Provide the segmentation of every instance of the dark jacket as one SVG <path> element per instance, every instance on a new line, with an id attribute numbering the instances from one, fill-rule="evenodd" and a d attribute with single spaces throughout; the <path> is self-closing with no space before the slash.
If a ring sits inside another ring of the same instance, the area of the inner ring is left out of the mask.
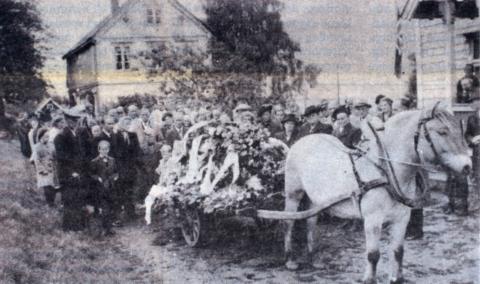
<path id="1" fill-rule="evenodd" d="M 82 163 L 83 159 L 78 139 L 70 128 L 66 127 L 55 137 L 54 142 L 55 149 L 56 153 L 58 170 L 58 176 L 60 184 L 64 184 L 69 181 L 72 177 L 72 173 L 78 173 L 80 176 L 83 172 L 84 166 Z"/>
<path id="2" fill-rule="evenodd" d="M 276 138 L 280 140 L 290 147 L 291 146 L 299 139 L 299 133 L 297 128 L 294 128 L 292 134 L 288 140 L 285 131 L 278 132 L 273 136 Z"/>
<path id="3" fill-rule="evenodd" d="M 175 141 L 180 140 L 182 139 L 179 132 L 172 126 L 168 126 L 161 129 L 161 130 L 163 141 L 164 142 L 172 147 Z"/>
<path id="4" fill-rule="evenodd" d="M 473 150 L 473 154 L 472 158 L 473 168 L 474 177 L 476 178 L 477 182 L 480 182 L 480 145 L 474 145 L 471 141 L 472 138 L 478 135 L 480 135 L 480 118 L 478 114 L 475 114 L 470 116 L 467 121 L 466 131 L 465 133 L 465 137 L 470 146 Z"/>
<path id="5" fill-rule="evenodd" d="M 342 131 L 334 131 L 333 134 L 336 137 L 347 147 L 353 149 L 355 145 L 357 145 L 361 138 L 362 133 L 360 129 L 354 127 L 349 123 L 344 126 Z"/>
<path id="6" fill-rule="evenodd" d="M 113 193 L 114 189 L 115 181 L 118 177 L 118 170 L 117 165 L 114 158 L 108 157 L 103 158 L 99 156 L 90 162 L 90 176 L 93 180 L 97 190 L 101 198 L 108 197 Z M 100 182 L 99 177 L 101 180 Z"/>
<path id="7" fill-rule="evenodd" d="M 30 128 L 26 122 L 22 121 L 22 122 L 18 123 L 16 127 L 16 131 L 19 139 L 21 152 L 24 156 L 24 157 L 28 158 L 32 155 L 32 150 L 29 142 L 28 135 Z"/>
<path id="8" fill-rule="evenodd" d="M 87 163 L 96 156 L 91 152 L 91 145 L 93 138 L 90 128 L 89 128 L 85 126 L 84 127 L 80 127 L 76 130 L 78 142 L 80 149 L 81 156 L 85 158 L 85 163 Z"/>
<path id="9" fill-rule="evenodd" d="M 311 134 L 332 134 L 333 130 L 333 126 L 326 124 L 321 123 L 323 122 L 318 122 L 314 125 L 313 126 L 307 122 L 300 127 L 299 133 L 299 137 L 303 137 L 308 135 Z"/>
<path id="10" fill-rule="evenodd" d="M 283 127 L 282 123 L 275 120 L 273 120 L 269 123 L 268 128 L 268 129 L 272 136 L 273 136 L 281 132 L 283 132 Z"/>
<path id="11" fill-rule="evenodd" d="M 139 144 L 139 142 L 136 133 L 124 132 L 120 131 L 112 135 L 112 143 L 111 152 L 112 156 L 116 159 L 118 166 L 120 177 L 122 180 L 126 180 L 133 181 L 136 175 L 136 170 L 140 165 L 141 150 Z M 127 133 L 127 138 L 125 138 L 124 133 Z"/>

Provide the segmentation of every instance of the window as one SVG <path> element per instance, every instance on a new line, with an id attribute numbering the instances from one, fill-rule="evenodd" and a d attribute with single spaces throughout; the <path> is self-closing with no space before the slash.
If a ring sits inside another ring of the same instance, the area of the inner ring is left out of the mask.
<path id="1" fill-rule="evenodd" d="M 120 45 L 115 47 L 116 68 L 118 70 L 126 70 L 130 69 L 130 47 L 125 45 Z"/>
<path id="2" fill-rule="evenodd" d="M 153 9 L 147 9 L 147 23 L 152 24 L 154 23 Z"/>
<path id="3" fill-rule="evenodd" d="M 466 40 L 469 50 L 469 60 L 474 66 L 475 72 L 477 75 L 480 74 L 480 32 L 471 32 L 473 33 L 469 33 L 465 34 Z"/>
<path id="4" fill-rule="evenodd" d="M 153 9 L 149 8 L 148 10 L 147 8 L 147 23 L 152 24 L 157 24 L 161 23 L 161 13 L 160 9 Z"/>

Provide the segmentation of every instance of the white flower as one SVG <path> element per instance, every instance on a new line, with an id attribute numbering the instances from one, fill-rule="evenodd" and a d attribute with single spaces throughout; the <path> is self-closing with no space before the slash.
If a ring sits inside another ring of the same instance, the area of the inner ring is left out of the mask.
<path id="1" fill-rule="evenodd" d="M 259 178 L 256 175 L 251 177 L 247 180 L 246 185 L 249 188 L 255 189 L 253 190 L 258 191 L 263 190 L 263 187 Z"/>

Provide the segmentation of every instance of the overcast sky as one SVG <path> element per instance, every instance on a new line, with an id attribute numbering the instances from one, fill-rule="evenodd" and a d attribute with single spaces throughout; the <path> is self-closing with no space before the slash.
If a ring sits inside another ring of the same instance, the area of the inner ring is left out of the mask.
<path id="1" fill-rule="evenodd" d="M 336 94 L 337 69 L 340 77 L 342 96 L 372 96 L 380 92 L 390 95 L 399 95 L 399 82 L 392 76 L 393 68 L 395 33 L 395 11 L 394 0 L 371 0 L 367 1 L 349 0 L 336 1 L 328 0 L 283 0 L 285 7 L 282 13 L 285 28 L 292 38 L 300 44 L 302 51 L 298 56 L 306 62 L 318 64 L 324 71 L 319 78 L 321 85 L 312 91 L 312 95 L 330 97 Z M 66 93 L 65 82 L 65 63 L 60 57 L 110 12 L 110 0 L 38 0 L 40 10 L 43 18 L 54 38 L 48 43 L 51 48 L 45 70 L 46 76 L 55 87 L 58 94 Z M 201 11 L 201 0 L 181 0 L 184 4 L 198 15 Z"/>

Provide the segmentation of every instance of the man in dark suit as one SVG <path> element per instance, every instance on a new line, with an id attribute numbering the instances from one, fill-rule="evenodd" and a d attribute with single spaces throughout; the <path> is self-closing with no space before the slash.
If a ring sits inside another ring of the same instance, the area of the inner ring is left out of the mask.
<path id="1" fill-rule="evenodd" d="M 476 185 L 476 189 L 480 188 L 480 93 L 472 98 L 472 105 L 475 111 L 475 113 L 470 116 L 467 121 L 466 134 L 465 132 L 466 139 L 469 145 L 473 150 L 472 162 L 473 168 L 473 179 Z"/>
<path id="2" fill-rule="evenodd" d="M 325 124 L 320 121 L 321 113 L 327 111 L 326 107 L 322 105 L 323 106 L 311 106 L 307 107 L 304 113 L 304 118 L 305 116 L 306 122 L 300 128 L 299 133 L 299 137 L 303 137 L 310 134 L 316 134 L 320 133 L 327 134 L 332 134 L 333 130 L 332 125 Z"/>
<path id="3" fill-rule="evenodd" d="M 332 119 L 335 124 L 335 128 L 332 134 L 339 139 L 346 147 L 353 149 L 355 148 L 355 145 L 357 145 L 361 138 L 362 133 L 360 129 L 353 127 L 349 120 L 348 110 L 345 106 L 341 106 L 336 108 L 332 115 Z"/>
<path id="4" fill-rule="evenodd" d="M 84 205 L 84 201 L 86 194 L 84 187 L 84 176 L 83 159 L 78 138 L 72 128 L 75 122 L 73 119 L 68 120 L 70 125 L 67 125 L 64 117 L 60 116 L 53 119 L 53 126 L 61 132 L 54 139 L 58 171 L 58 176 L 61 188 L 62 196 L 62 200 L 64 207 L 62 227 L 64 231 L 77 231 L 82 230 L 85 226 L 85 217 L 82 210 Z"/>
<path id="5" fill-rule="evenodd" d="M 117 218 L 123 205 L 127 219 L 133 219 L 135 216 L 135 209 L 133 200 L 134 192 L 134 187 L 138 168 L 140 168 L 141 164 L 140 160 L 141 156 L 141 151 L 136 133 L 129 132 L 129 126 L 131 122 L 131 117 L 126 116 L 121 118 L 118 125 L 118 132 L 112 135 L 112 153 L 118 164 L 119 178 L 118 196 L 116 198 L 115 206 L 114 210 Z"/>

